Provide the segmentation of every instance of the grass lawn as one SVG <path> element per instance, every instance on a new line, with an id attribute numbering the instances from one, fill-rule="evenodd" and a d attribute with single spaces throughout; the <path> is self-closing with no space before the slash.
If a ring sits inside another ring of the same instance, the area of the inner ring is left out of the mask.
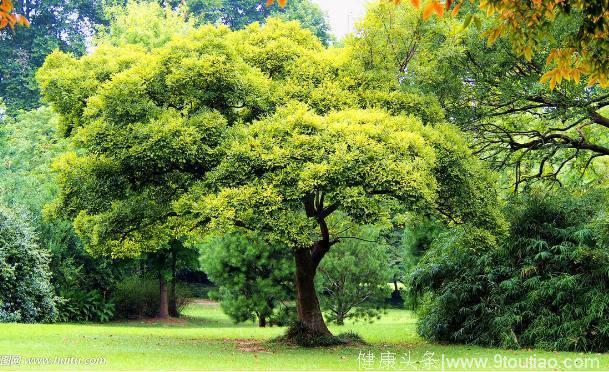
<path id="1" fill-rule="evenodd" d="M 253 324 L 233 324 L 221 311 L 217 305 L 195 304 L 186 309 L 186 318 L 172 323 L 142 321 L 104 324 L 70 324 L 36 325 L 6 324 L 0 325 L 0 369 L 76 369 L 167 370 L 183 369 L 194 370 L 223 370 L 262 369 L 285 370 L 362 370 L 366 368 L 390 370 L 532 370 L 609 370 L 609 354 L 550 353 L 533 350 L 509 351 L 466 346 L 428 344 L 416 336 L 415 327 L 416 320 L 410 312 L 391 310 L 382 319 L 372 324 L 360 323 L 331 328 L 335 334 L 351 330 L 360 334 L 370 345 L 359 347 L 339 347 L 328 349 L 306 349 L 269 344 L 265 342 L 283 333 L 281 328 L 260 329 Z M 105 358 L 105 363 L 94 365 L 85 365 L 86 358 Z M 21 356 L 19 365 L 6 366 L 12 358 L 5 355 Z M 68 358 L 83 358 L 78 365 Z M 474 363 L 462 364 L 456 369 L 454 363 Z"/>

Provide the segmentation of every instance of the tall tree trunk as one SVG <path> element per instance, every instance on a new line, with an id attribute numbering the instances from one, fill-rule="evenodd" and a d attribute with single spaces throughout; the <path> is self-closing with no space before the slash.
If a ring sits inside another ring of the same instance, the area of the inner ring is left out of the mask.
<path id="1" fill-rule="evenodd" d="M 176 261 L 177 263 L 176 252 L 174 248 L 171 253 L 171 273 L 172 277 L 171 278 L 169 298 L 169 314 L 173 317 L 179 317 L 179 313 L 177 307 L 176 283 Z"/>
<path id="2" fill-rule="evenodd" d="M 164 319 L 169 318 L 168 299 L 168 293 L 167 284 L 165 279 L 162 273 L 159 273 L 159 279 L 160 299 L 159 314 L 159 318 Z"/>
<path id="3" fill-rule="evenodd" d="M 259 315 L 259 327 L 263 327 L 262 328 L 266 327 L 267 323 L 266 319 L 264 315 Z"/>
<path id="4" fill-rule="evenodd" d="M 311 250 L 307 249 L 298 249 L 294 253 L 296 268 L 296 302 L 297 306 L 298 320 L 316 332 L 330 336 L 331 334 L 326 325 L 323 318 L 319 302 L 315 288 L 314 281 L 316 270 L 311 254 Z"/>

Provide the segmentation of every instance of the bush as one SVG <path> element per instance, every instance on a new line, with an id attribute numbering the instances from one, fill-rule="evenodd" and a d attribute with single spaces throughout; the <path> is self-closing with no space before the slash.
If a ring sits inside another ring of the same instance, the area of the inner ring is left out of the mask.
<path id="1" fill-rule="evenodd" d="M 380 240 L 378 228 L 368 226 L 359 228 L 355 235 L 362 237 L 370 241 L 346 239 L 333 246 L 320 265 L 316 279 L 316 285 L 320 293 L 320 303 L 329 320 L 341 326 L 346 319 L 365 319 L 371 321 L 379 317 L 389 295 L 391 291 L 388 285 L 392 278 L 393 272 L 387 252 L 387 248 L 384 244 L 368 242 Z"/>
<path id="2" fill-rule="evenodd" d="M 609 251 L 607 247 L 609 232 L 606 227 L 606 192 L 594 192 L 578 195 L 562 192 L 545 195 L 535 194 L 515 201 L 505 214 L 512 217 L 510 234 L 500 246 L 496 246 L 492 238 L 480 231 L 464 230 L 443 235 L 434 245 L 412 276 L 412 288 L 422 302 L 419 330 L 422 336 L 434 341 L 468 343 L 505 348 L 532 347 L 552 350 L 605 352 L 609 350 L 609 314 L 603 310 L 609 308 Z"/>
<path id="3" fill-rule="evenodd" d="M 53 219 L 49 220 L 42 217 L 42 207 L 52 201 L 57 192 L 57 185 L 51 166 L 52 160 L 69 148 L 68 141 L 57 136 L 56 129 L 60 118 L 48 107 L 42 107 L 36 110 L 18 113 L 14 118 L 0 117 L 0 164 L 5 164 L 0 170 L 0 204 L 14 209 L 18 208 L 27 210 L 29 223 L 36 232 L 40 246 L 50 257 L 49 264 L 50 280 L 58 295 L 66 297 L 57 301 L 60 321 L 82 321 L 91 320 L 90 309 L 93 303 L 99 302 L 93 295 L 87 296 L 90 291 L 95 290 L 99 296 L 111 288 L 116 268 L 109 259 L 91 257 L 73 230 L 71 222 Z M 106 311 L 99 309 L 99 317 L 95 316 L 93 320 L 107 317 Z M 79 304 L 83 305 L 81 309 L 75 308 Z"/>
<path id="4" fill-rule="evenodd" d="M 26 216 L 18 216 L 7 210 L 0 209 L 0 322 L 52 322 L 56 320 L 57 314 L 54 292 L 50 282 L 50 275 L 48 266 L 49 260 L 48 253 L 38 246 L 34 230 L 26 222 Z"/>
<path id="5" fill-rule="evenodd" d="M 97 290 L 86 291 L 79 288 L 64 290 L 60 291 L 57 305 L 58 309 L 58 321 L 63 322 L 86 322 L 90 321 L 103 323 L 111 320 L 114 316 L 115 305 L 109 301 Z"/>
<path id="6" fill-rule="evenodd" d="M 228 315 L 236 322 L 240 322 L 258 319 L 259 326 L 274 325 L 286 325 L 296 313 L 285 304 L 293 300 L 293 287 L 294 273 L 292 258 L 289 249 L 285 247 L 269 245 L 257 237 L 237 233 L 233 233 L 220 238 L 216 238 L 209 241 L 201 247 L 201 260 L 203 268 L 213 282 L 218 286 L 217 291 L 210 292 L 210 298 L 219 300 L 224 311 Z"/>
<path id="7" fill-rule="evenodd" d="M 117 284 L 117 286 L 113 293 L 112 299 L 115 305 L 115 317 L 119 319 L 138 319 L 157 316 L 160 304 L 159 287 L 158 280 L 144 279 L 134 275 L 126 278 Z M 180 283 L 176 284 L 176 301 L 178 313 L 180 312 L 191 302 L 192 294 L 187 286 Z"/>

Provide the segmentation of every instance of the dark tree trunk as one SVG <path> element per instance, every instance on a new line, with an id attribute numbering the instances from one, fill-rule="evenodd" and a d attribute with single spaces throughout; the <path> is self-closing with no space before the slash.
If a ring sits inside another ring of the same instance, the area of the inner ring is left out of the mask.
<path id="1" fill-rule="evenodd" d="M 169 309 L 169 314 L 173 317 L 179 317 L 179 313 L 177 307 L 176 283 L 176 262 L 177 260 L 176 255 L 176 251 L 172 249 L 171 256 L 171 274 L 172 276 L 170 285 L 169 302 L 168 311 Z"/>
<path id="2" fill-rule="evenodd" d="M 159 274 L 159 279 L 160 299 L 159 314 L 159 318 L 165 319 L 169 318 L 168 297 L 168 293 L 167 284 L 165 279 L 161 272 Z"/>
<path id="3" fill-rule="evenodd" d="M 395 292 L 399 292 L 398 283 L 396 279 L 394 279 L 393 282 L 394 286 L 394 290 Z"/>
<path id="4" fill-rule="evenodd" d="M 267 323 L 265 316 L 260 315 L 259 318 L 259 327 L 263 327 L 262 328 L 266 327 Z"/>
<path id="5" fill-rule="evenodd" d="M 323 318 L 314 284 L 314 280 L 316 272 L 316 268 L 312 257 L 311 250 L 307 249 L 298 249 L 294 253 L 296 268 L 296 302 L 297 306 L 298 320 L 314 331 L 330 336 L 331 334 L 326 325 Z"/>

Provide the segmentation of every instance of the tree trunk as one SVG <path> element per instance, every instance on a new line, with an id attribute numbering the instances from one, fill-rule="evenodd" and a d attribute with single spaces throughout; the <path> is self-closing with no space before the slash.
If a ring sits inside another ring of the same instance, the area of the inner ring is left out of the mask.
<path id="1" fill-rule="evenodd" d="M 311 253 L 310 249 L 298 249 L 294 253 L 296 268 L 296 302 L 297 306 L 298 320 L 314 331 L 318 332 L 325 335 L 332 336 L 326 325 L 323 318 L 319 302 L 315 288 L 314 281 L 316 270 Z"/>
<path id="2" fill-rule="evenodd" d="M 159 318 L 164 319 L 169 318 L 168 299 L 168 295 L 167 284 L 165 279 L 161 272 L 159 274 L 159 279 L 160 299 L 159 314 Z"/>
<path id="3" fill-rule="evenodd" d="M 259 327 L 263 327 L 262 328 L 266 327 L 267 324 L 265 316 L 259 315 Z"/>
<path id="4" fill-rule="evenodd" d="M 169 314 L 173 317 L 179 317 L 179 313 L 177 307 L 176 284 L 176 254 L 175 250 L 172 250 L 171 255 L 171 274 L 172 276 L 170 285 L 169 302 Z"/>

